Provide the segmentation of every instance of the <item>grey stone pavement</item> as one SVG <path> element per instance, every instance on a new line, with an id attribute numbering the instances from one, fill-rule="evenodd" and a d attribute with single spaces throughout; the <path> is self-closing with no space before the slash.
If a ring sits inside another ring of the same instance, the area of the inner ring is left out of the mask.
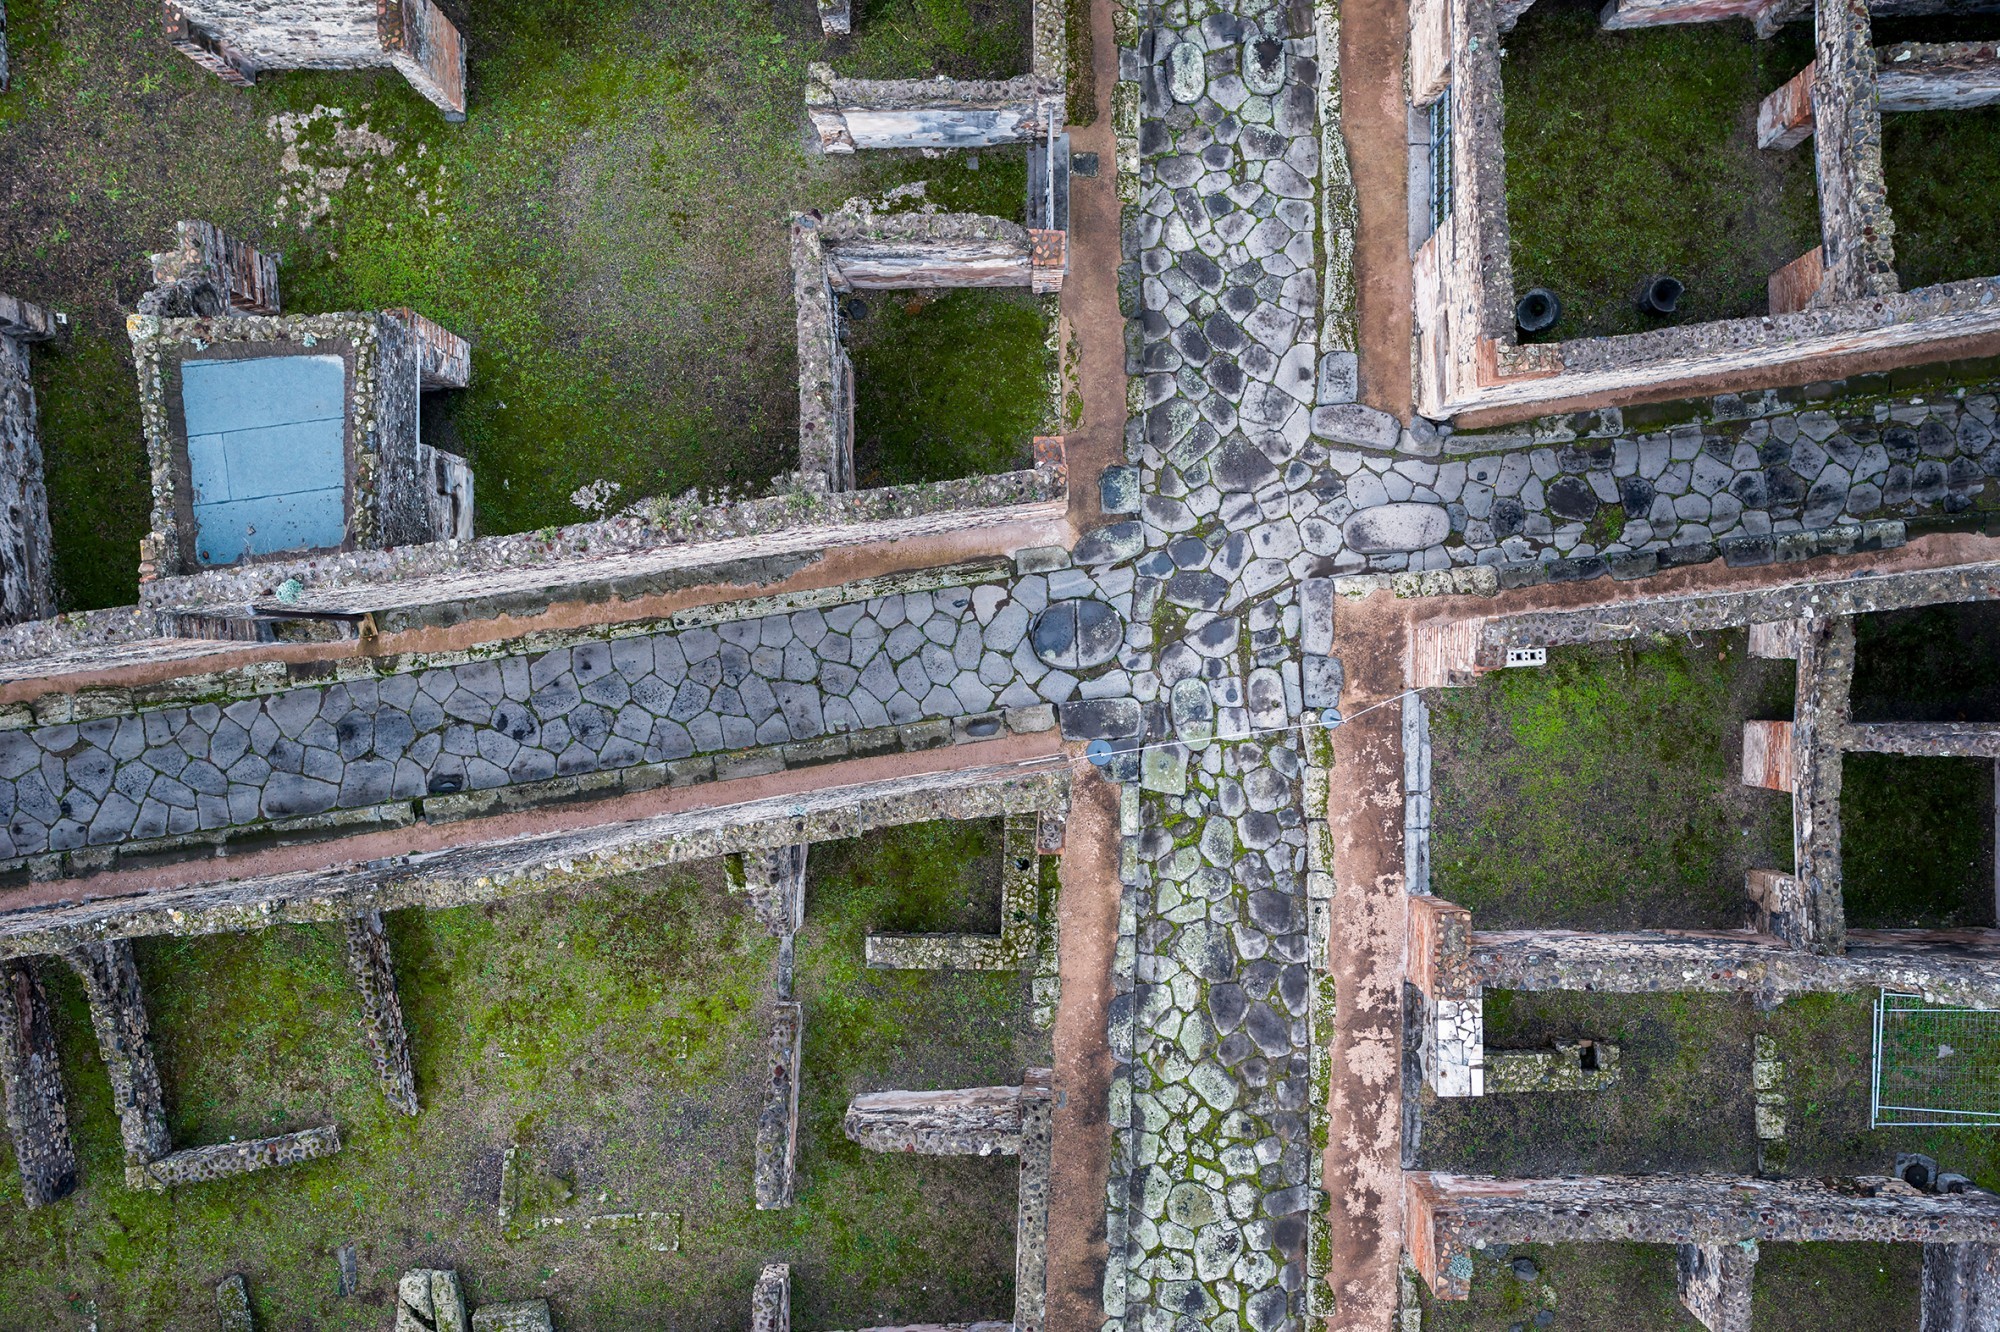
<path id="1" fill-rule="evenodd" d="M 914 593 L 428 670 L 89 722 L 0 731 L 0 805 L 8 816 L 0 853 L 21 856 L 253 824 L 399 800 L 534 782 L 824 736 L 1062 701 L 1079 693 L 1076 676 L 1044 666 L 1025 645 L 1030 619 L 1075 576 L 1062 571 L 1012 581 Z M 1090 689 L 1126 691 L 1130 684 L 1115 673 Z"/>

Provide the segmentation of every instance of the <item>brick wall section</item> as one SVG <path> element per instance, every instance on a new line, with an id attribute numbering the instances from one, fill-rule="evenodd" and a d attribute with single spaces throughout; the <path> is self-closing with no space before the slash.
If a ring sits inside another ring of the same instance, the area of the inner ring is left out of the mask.
<path id="1" fill-rule="evenodd" d="M 1886 1178 L 1781 1181 L 1723 1176 L 1609 1176 L 1555 1179 L 1502 1179 L 1412 1172 L 1404 1177 L 1411 1250 L 1434 1295 L 1446 1299 L 1465 1299 L 1472 1270 L 1470 1255 L 1477 1244 L 1629 1242 L 1711 1245 L 1743 1242 L 1894 1242 L 1953 1243 L 1985 1240 L 2000 1230 L 2000 1194 L 1930 1195 Z"/>
<path id="2" fill-rule="evenodd" d="M 363 1033 L 382 1091 L 390 1106 L 406 1116 L 419 1114 L 409 1040 L 396 987 L 391 951 L 380 912 L 371 911 L 349 919 L 345 924 L 347 962 L 361 999 Z"/>
<path id="3" fill-rule="evenodd" d="M 396 68 L 418 93 L 438 107 L 449 121 L 463 121 L 466 117 L 467 60 L 462 37 L 455 26 L 431 0 L 378 0 L 378 34 L 387 63 Z"/>
<path id="4" fill-rule="evenodd" d="M 6 1121 L 22 1181 L 24 1199 L 29 1209 L 44 1206 L 68 1196 L 78 1185 L 78 1166 L 69 1128 L 55 1034 L 45 989 L 33 963 L 19 958 L 0 965 L 0 1090 L 4 1090 Z"/>
<path id="5" fill-rule="evenodd" d="M 277 260 L 202 220 L 183 220 L 176 223 L 176 247 L 150 256 L 155 285 L 168 285 L 205 279 L 217 285 L 232 312 L 274 316 L 282 313 Z"/>
<path id="6" fill-rule="evenodd" d="M 342 1148 L 337 1128 L 329 1124 L 284 1135 L 240 1142 L 221 1143 L 174 1151 L 138 1168 L 136 1183 L 133 1171 L 128 1167 L 128 1183 L 158 1192 L 189 1184 L 204 1183 L 263 1170 L 299 1164 L 335 1154 Z"/>
<path id="7" fill-rule="evenodd" d="M 1471 964 L 1471 912 L 1439 898 L 1413 895 L 1409 904 L 1409 938 L 1408 955 L 1409 979 L 1434 1000 L 1476 997 L 1480 982 Z"/>
<path id="8" fill-rule="evenodd" d="M 1920 1322 L 1921 1332 L 1974 1332 L 2000 1324 L 2000 1243 L 1970 1243 L 1966 1244 L 1927 1244 L 1924 1250 Z"/>
<path id="9" fill-rule="evenodd" d="M 767 1077 L 757 1123 L 754 1176 L 756 1207 L 761 1210 L 789 1208 L 793 1205 L 797 1136 L 800 1055 L 802 1044 L 802 1009 L 797 1003 L 778 1003 L 775 1008 L 767 1049 Z"/>
<path id="10" fill-rule="evenodd" d="M 1809 63 L 1796 76 L 1764 98 L 1759 108 L 1757 127 L 1758 147 L 1781 152 L 1796 147 L 1812 135 L 1814 128 L 1812 91 L 1816 73 L 1815 64 Z"/>
<path id="11" fill-rule="evenodd" d="M 1816 0 L 1816 55 L 1812 93 L 1815 159 L 1825 276 L 1813 303 L 1824 306 L 1895 293 L 1899 288 L 1894 268 L 1893 231 L 1881 159 L 1881 117 L 1875 95 L 1875 59 L 1867 0 Z"/>
<path id="12" fill-rule="evenodd" d="M 1677 1286 L 1680 1303 L 1710 1332 L 1752 1332 L 1752 1280 L 1759 1250 L 1754 1242 L 1701 1245 L 1683 1244 L 1677 1248 Z"/>
<path id="13" fill-rule="evenodd" d="M 0 505 L 0 625 L 31 621 L 53 614 L 54 604 L 48 576 L 52 550 L 37 409 L 30 371 L 28 342 L 50 336 L 49 316 L 39 308 L 0 295 L 0 496 L 6 501 Z"/>
<path id="14" fill-rule="evenodd" d="M 1935 1002 L 2000 1008 L 2000 931 L 1847 931 L 1847 952 L 1828 956 L 1747 931 L 1588 933 L 1565 931 L 1475 931 L 1472 941 L 1472 963 L 1486 989 L 1595 991 L 1607 993 L 1745 993 L 1768 1003 L 1807 993 L 1862 992 L 1883 988 L 1921 994 Z"/>
<path id="15" fill-rule="evenodd" d="M 101 1056 L 109 1076 L 124 1149 L 127 1186 L 147 1187 L 146 1168 L 170 1152 L 171 1144 L 165 1118 L 162 1087 L 148 1038 L 150 1028 L 130 939 L 115 939 L 74 948 L 64 956 L 83 982 Z"/>

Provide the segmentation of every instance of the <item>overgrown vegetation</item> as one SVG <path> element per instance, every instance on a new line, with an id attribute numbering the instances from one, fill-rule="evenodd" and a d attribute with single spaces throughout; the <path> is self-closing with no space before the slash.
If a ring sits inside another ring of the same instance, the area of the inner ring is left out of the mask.
<path id="1" fill-rule="evenodd" d="M 702 0 L 662 7 L 635 0 L 486 0 L 453 9 L 469 40 L 470 119 L 452 126 L 391 71 L 269 74 L 249 91 L 226 86 L 156 39 L 159 7 L 150 0 L 11 0 L 9 13 L 14 85 L 0 110 L 0 288 L 72 313 L 78 333 L 72 349 L 35 351 L 64 609 L 131 602 L 149 487 L 123 319 L 149 282 L 143 255 L 170 244 L 174 219 L 202 217 L 282 255 L 285 307 L 296 312 L 414 306 L 473 342 L 473 386 L 426 401 L 425 437 L 472 458 L 482 532 L 521 531 L 578 519 L 570 492 L 599 478 L 620 483 L 620 502 L 697 487 L 757 491 L 796 457 L 795 319 L 787 258 L 788 214 L 926 179 L 940 205 L 1020 217 L 1026 185 L 990 150 L 976 172 L 959 156 L 931 162 L 915 154 L 810 155 L 803 143 L 801 111 L 807 63 L 832 56 L 886 75 L 1016 73 L 1025 68 L 1027 0 L 895 0 L 868 6 L 843 55 L 823 39 L 812 0 Z M 970 323 L 953 353 L 978 361 L 991 328 Z"/>
<path id="2" fill-rule="evenodd" d="M 1504 39 L 1506 189 L 1515 294 L 1540 285 L 1554 290 L 1565 306 L 1562 321 L 1544 337 L 1567 338 L 1641 331 L 1660 322 L 1636 309 L 1637 290 L 1653 273 L 1675 276 L 1686 285 L 1677 323 L 1764 314 L 1767 276 L 1819 242 L 1811 147 L 1776 154 L 1756 147 L 1754 127 L 1758 102 L 1812 59 L 1810 25 L 1789 25 L 1775 40 L 1759 41 L 1744 21 L 1697 23 L 1632 31 L 1604 31 L 1589 0 L 1539 0 Z"/>
<path id="3" fill-rule="evenodd" d="M 1055 356 L 1049 346 L 1050 302 L 1022 290 L 961 289 L 938 292 L 880 292 L 865 296 L 866 319 L 849 323 L 855 371 L 855 462 L 858 481 L 863 487 L 937 480 L 1007 471 L 1030 465 L 1032 438 L 1050 424 Z M 952 354 L 976 346 L 980 354 Z"/>
<path id="4" fill-rule="evenodd" d="M 1882 155 L 1888 199 L 1895 228 L 1893 243 L 1896 270 L 1903 288 L 1908 290 L 1943 282 L 2000 274 L 2000 108 L 1986 107 L 1965 110 L 1884 114 Z"/>
<path id="5" fill-rule="evenodd" d="M 1790 716 L 1790 670 L 1749 658 L 1741 632 L 1554 651 L 1546 668 L 1495 672 L 1468 690 L 1441 691 L 1432 698 L 1433 778 L 1433 891 L 1470 909 L 1482 928 L 1560 927 L 1593 930 L 1676 927 L 1735 927 L 1743 924 L 1745 869 L 1790 864 L 1790 812 L 1781 797 L 1743 787 L 1740 780 L 1741 721 L 1750 716 Z"/>
<path id="6" fill-rule="evenodd" d="M 807 1328 L 1007 1317 L 1012 1305 L 1014 1161 L 868 1156 L 841 1135 L 840 1114 L 858 1090 L 1004 1083 L 1047 1056 L 1046 1038 L 1026 1025 L 1023 976 L 865 972 L 861 939 L 870 929 L 958 929 L 997 909 L 997 828 L 930 824 L 815 849 L 796 988 L 806 1013 L 797 1207 L 762 1213 L 752 1207 L 752 1155 L 776 947 L 725 889 L 720 864 L 622 882 L 600 892 L 389 918 L 424 1113 L 410 1121 L 386 1110 L 370 1070 L 337 926 L 143 943 L 139 954 L 176 1143 L 184 1146 L 338 1122 L 346 1146 L 332 1160 L 153 1196 L 123 1188 L 117 1129 L 80 988 L 60 965 L 47 964 L 85 1185 L 71 1200 L 27 1213 L 9 1151 L 0 1157 L 0 1324 L 25 1327 L 97 1317 L 107 1326 L 194 1326 L 213 1319 L 213 1282 L 242 1271 L 264 1326 L 381 1327 L 397 1275 L 414 1265 L 458 1268 L 473 1302 L 546 1296 L 564 1329 L 740 1328 L 758 1265 L 777 1259 L 793 1264 L 795 1317 Z M 645 1209 L 673 1215 L 642 1230 L 580 1236 L 573 1226 L 503 1239 L 497 1217 L 501 1159 L 515 1145 L 536 1207 L 569 1216 Z M 356 1247 L 362 1291 L 338 1297 L 334 1251 Z"/>

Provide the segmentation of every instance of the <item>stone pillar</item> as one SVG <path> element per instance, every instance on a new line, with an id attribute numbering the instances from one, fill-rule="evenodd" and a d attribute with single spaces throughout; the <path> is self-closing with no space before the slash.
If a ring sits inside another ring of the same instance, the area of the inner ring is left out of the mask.
<path id="1" fill-rule="evenodd" d="M 1710 1332 L 1751 1332 L 1751 1311 L 1752 1279 L 1759 1252 L 1755 1240 L 1735 1243 L 1678 1245 L 1677 1254 L 1679 1302 Z"/>
<path id="2" fill-rule="evenodd" d="M 789 1287 L 789 1265 L 783 1263 L 765 1264 L 753 1291 L 751 1307 L 751 1332 L 790 1332 Z"/>
<path id="3" fill-rule="evenodd" d="M 794 936 L 802 927 L 805 896 L 805 878 L 808 844 L 743 852 L 744 885 L 753 911 L 772 937 Z"/>
<path id="4" fill-rule="evenodd" d="M 798 1082 L 802 1037 L 802 1012 L 798 1003 L 778 1003 L 767 1050 L 768 1077 L 758 1121 L 755 1154 L 755 1179 L 756 1207 L 761 1210 L 789 1208 L 794 1202 L 794 1176 L 797 1142 Z"/>
<path id="5" fill-rule="evenodd" d="M 6 1120 L 23 1183 L 24 1199 L 30 1209 L 47 1205 L 71 1194 L 78 1184 L 77 1161 L 69 1130 L 55 1037 L 45 990 L 31 960 L 13 959 L 0 964 L 0 1087 L 4 1087 Z"/>
<path id="6" fill-rule="evenodd" d="M 819 218 L 802 214 L 793 216 L 791 253 L 796 309 L 800 430 L 798 470 L 810 483 L 816 478 L 828 491 L 841 492 L 853 489 L 852 434 L 852 374 L 850 357 L 838 337 L 839 323 Z"/>
<path id="7" fill-rule="evenodd" d="M 123 1143 L 128 1187 L 147 1188 L 146 1168 L 171 1152 L 160 1081 L 148 1039 L 149 1031 L 143 995 L 130 940 L 116 939 L 72 950 L 64 956 L 83 981 L 100 1052 L 109 1076 Z"/>
<path id="8" fill-rule="evenodd" d="M 52 549 L 37 410 L 26 343 L 53 338 L 56 326 L 46 310 L 18 299 L 0 294 L 0 625 L 46 618 L 55 612 L 49 574 Z"/>
<path id="9" fill-rule="evenodd" d="M 1867 0 L 1816 0 L 1816 53 L 1812 91 L 1815 159 L 1825 275 L 1813 304 L 1838 304 L 1899 291 L 1893 253 L 1893 225 L 1885 188 L 1881 155 L 1881 118 L 1876 95 L 1876 69 Z"/>
<path id="10" fill-rule="evenodd" d="M 232 237 L 209 222 L 184 219 L 176 223 L 176 247 L 150 256 L 155 287 L 191 289 L 198 282 L 211 285 L 219 308 L 214 313 L 277 315 L 282 311 L 276 259 Z M 212 313 L 204 309 L 193 308 L 192 295 L 175 305 L 172 295 L 156 291 L 141 303 L 141 313 L 170 317 Z"/>
<path id="11" fill-rule="evenodd" d="M 380 913 L 373 911 L 346 921 L 346 958 L 361 997 L 363 1031 L 379 1083 L 390 1106 L 403 1114 L 415 1117 L 419 1112 L 408 1036 L 396 988 L 391 952 Z"/>
<path id="12" fill-rule="evenodd" d="M 1920 1332 L 1978 1332 L 2000 1326 L 2000 1243 L 1925 1244 L 1924 1248 L 1920 1322 Z"/>

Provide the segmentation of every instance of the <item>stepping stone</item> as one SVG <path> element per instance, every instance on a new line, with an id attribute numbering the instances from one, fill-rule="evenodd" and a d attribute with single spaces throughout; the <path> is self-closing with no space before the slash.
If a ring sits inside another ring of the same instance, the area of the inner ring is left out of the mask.
<path id="1" fill-rule="evenodd" d="M 1344 529 L 1345 542 L 1350 549 L 1366 554 L 1419 551 L 1441 543 L 1451 531 L 1449 513 L 1443 506 L 1412 502 L 1386 504 L 1359 512 L 1348 519 Z"/>
<path id="2" fill-rule="evenodd" d="M 1083 669 L 1103 664 L 1113 658 L 1123 640 L 1125 623 L 1112 607 L 1094 598 L 1056 602 L 1035 618 L 1030 630 L 1030 639 L 1037 657 L 1047 665 L 1068 670 Z"/>

